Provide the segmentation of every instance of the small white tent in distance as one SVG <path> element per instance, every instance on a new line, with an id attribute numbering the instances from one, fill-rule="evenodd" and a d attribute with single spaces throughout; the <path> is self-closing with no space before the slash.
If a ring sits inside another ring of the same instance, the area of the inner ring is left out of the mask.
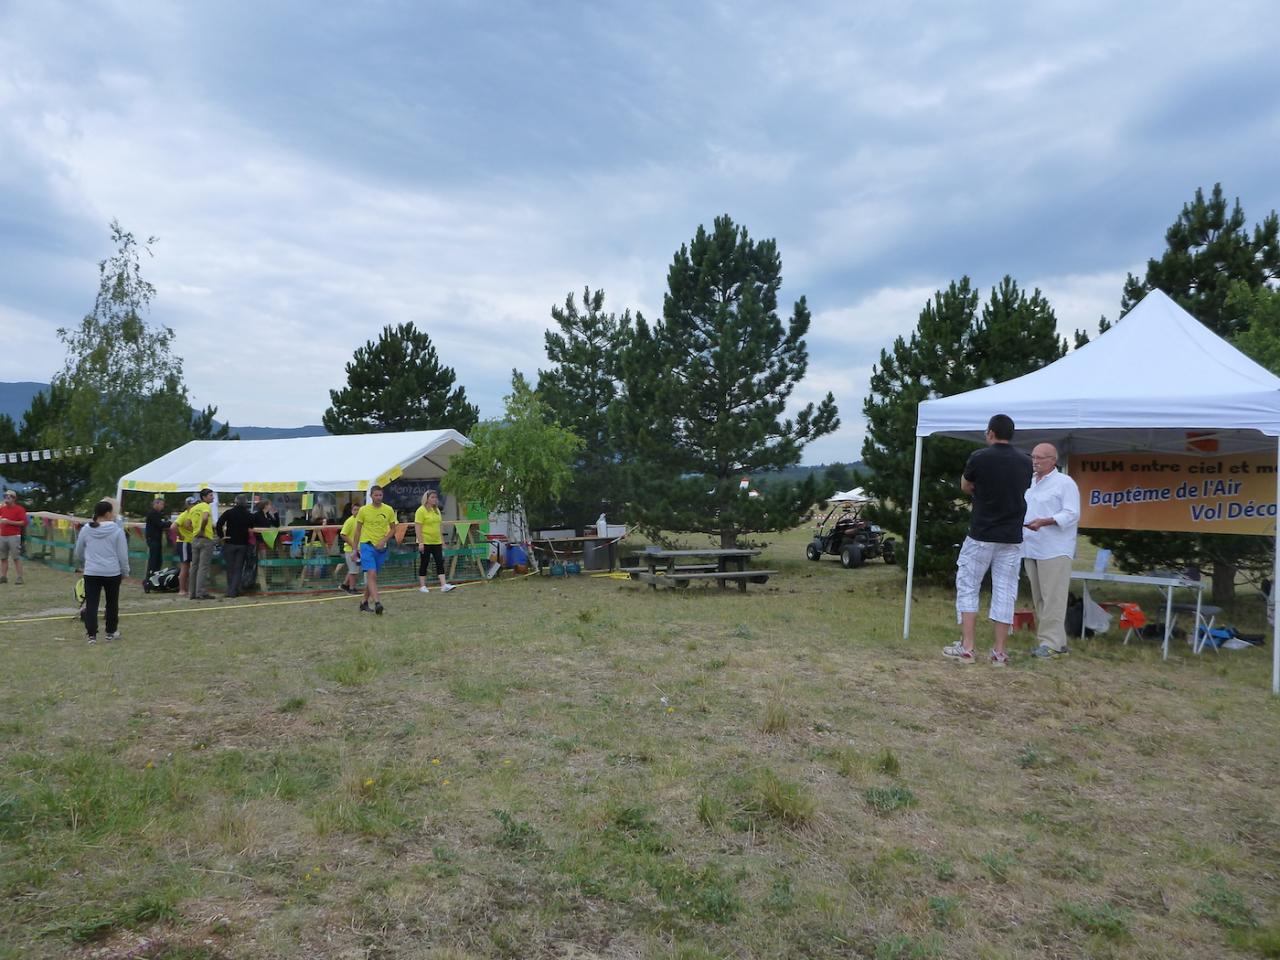
<path id="1" fill-rule="evenodd" d="M 1217 441 L 1218 453 L 1280 452 L 1280 379 L 1207 329 L 1160 290 L 1154 290 L 1106 333 L 1048 366 L 1018 378 L 954 396 L 925 401 L 918 407 L 903 636 L 909 634 L 923 438 L 937 434 L 982 442 L 990 415 L 1003 412 L 1015 420 L 1017 445 L 1053 442 L 1062 454 L 1129 450 L 1186 454 L 1189 431 Z M 1273 627 L 1273 693 L 1280 695 L 1280 619 Z M 1280 589 L 1280 544 L 1278 540 L 1272 580 Z M 1277 499 L 1280 503 L 1280 470 L 1276 471 Z"/>

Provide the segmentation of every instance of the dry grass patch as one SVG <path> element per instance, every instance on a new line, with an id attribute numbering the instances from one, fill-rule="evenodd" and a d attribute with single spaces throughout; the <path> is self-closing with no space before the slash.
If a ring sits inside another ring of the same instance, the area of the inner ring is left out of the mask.
<path id="1" fill-rule="evenodd" d="M 856 571 L 804 560 L 800 532 L 782 539 L 762 560 L 783 574 L 746 594 L 708 589 L 658 593 L 608 580 L 529 580 L 463 589 L 447 597 L 391 591 L 384 618 L 361 617 L 348 601 L 276 607 L 221 604 L 200 614 L 126 619 L 124 643 L 86 648 L 65 620 L 0 628 L 0 958 L 84 957 L 161 935 L 171 952 L 205 947 L 224 957 L 807 957 L 1194 958 L 1275 954 L 1280 833 L 1270 789 L 1280 778 L 1280 706 L 1266 693 L 1267 651 L 1161 661 L 1155 649 L 1095 639 L 1050 664 L 1018 656 L 1006 671 L 955 667 L 937 654 L 955 632 L 951 596 L 920 588 L 912 639 L 900 638 L 900 570 L 872 565 Z M 61 604 L 68 578 L 33 566 L 22 602 L 35 609 Z M 126 611 L 184 609 L 182 601 L 126 594 Z M 1261 621 L 1262 607 L 1245 603 L 1221 618 L 1246 629 Z"/>

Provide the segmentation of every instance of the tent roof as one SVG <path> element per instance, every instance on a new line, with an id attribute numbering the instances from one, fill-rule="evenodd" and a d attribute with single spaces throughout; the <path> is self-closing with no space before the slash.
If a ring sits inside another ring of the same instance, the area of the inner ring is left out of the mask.
<path id="1" fill-rule="evenodd" d="M 452 455 L 470 443 L 461 433 L 451 430 L 405 432 L 240 441 L 192 441 L 120 478 L 120 488 L 150 491 L 188 491 L 208 487 L 218 492 L 361 491 L 376 482 L 386 483 L 402 474 L 412 477 L 432 478 L 442 476 Z"/>
<path id="2" fill-rule="evenodd" d="M 837 492 L 827 498 L 828 502 L 857 502 L 864 503 L 871 502 L 872 498 L 866 493 L 863 487 L 859 486 L 845 492 Z"/>
<path id="3" fill-rule="evenodd" d="M 1204 431 L 1219 438 L 1219 452 L 1274 448 L 1275 441 L 1264 438 L 1280 436 L 1280 379 L 1213 333 L 1161 291 L 1153 290 L 1129 313 L 1104 334 L 1045 367 L 1021 377 L 954 396 L 925 401 L 918 408 L 917 437 L 938 434 L 982 441 L 990 415 L 1004 412 L 1015 420 L 1017 443 L 1054 440 L 1074 451 L 1121 449 L 1162 449 L 1185 453 L 1187 431 Z"/>

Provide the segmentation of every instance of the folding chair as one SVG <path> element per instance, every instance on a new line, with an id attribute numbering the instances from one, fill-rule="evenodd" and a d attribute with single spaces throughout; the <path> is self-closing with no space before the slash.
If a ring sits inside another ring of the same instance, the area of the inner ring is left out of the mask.
<path id="1" fill-rule="evenodd" d="M 1210 633 L 1214 627 L 1217 615 L 1222 612 L 1222 607 L 1202 603 L 1199 608 L 1199 619 L 1194 625 L 1192 644 L 1194 654 L 1201 654 L 1206 645 L 1211 646 L 1215 653 L 1219 652 L 1218 645 L 1208 643 Z M 1196 612 L 1196 604 L 1174 604 L 1172 608 L 1176 617 L 1182 613 L 1189 613 L 1194 616 Z"/>
<path id="2" fill-rule="evenodd" d="M 1126 629 L 1123 645 L 1127 645 L 1131 637 L 1136 634 L 1141 639 L 1141 632 L 1148 620 L 1138 604 L 1130 602 L 1114 603 L 1120 610 L 1121 614 L 1119 626 Z"/>

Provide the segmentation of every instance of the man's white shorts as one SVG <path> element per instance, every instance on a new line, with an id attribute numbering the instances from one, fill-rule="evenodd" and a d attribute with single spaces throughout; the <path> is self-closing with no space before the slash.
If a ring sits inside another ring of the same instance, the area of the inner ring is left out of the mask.
<path id="1" fill-rule="evenodd" d="M 977 613 L 979 609 L 979 592 L 985 574 L 990 568 L 992 580 L 992 592 L 989 611 L 990 620 L 1011 625 L 1016 601 L 1021 557 L 1021 544 L 997 543 L 981 541 L 966 537 L 957 560 L 956 594 L 957 623 L 965 613 Z"/>

